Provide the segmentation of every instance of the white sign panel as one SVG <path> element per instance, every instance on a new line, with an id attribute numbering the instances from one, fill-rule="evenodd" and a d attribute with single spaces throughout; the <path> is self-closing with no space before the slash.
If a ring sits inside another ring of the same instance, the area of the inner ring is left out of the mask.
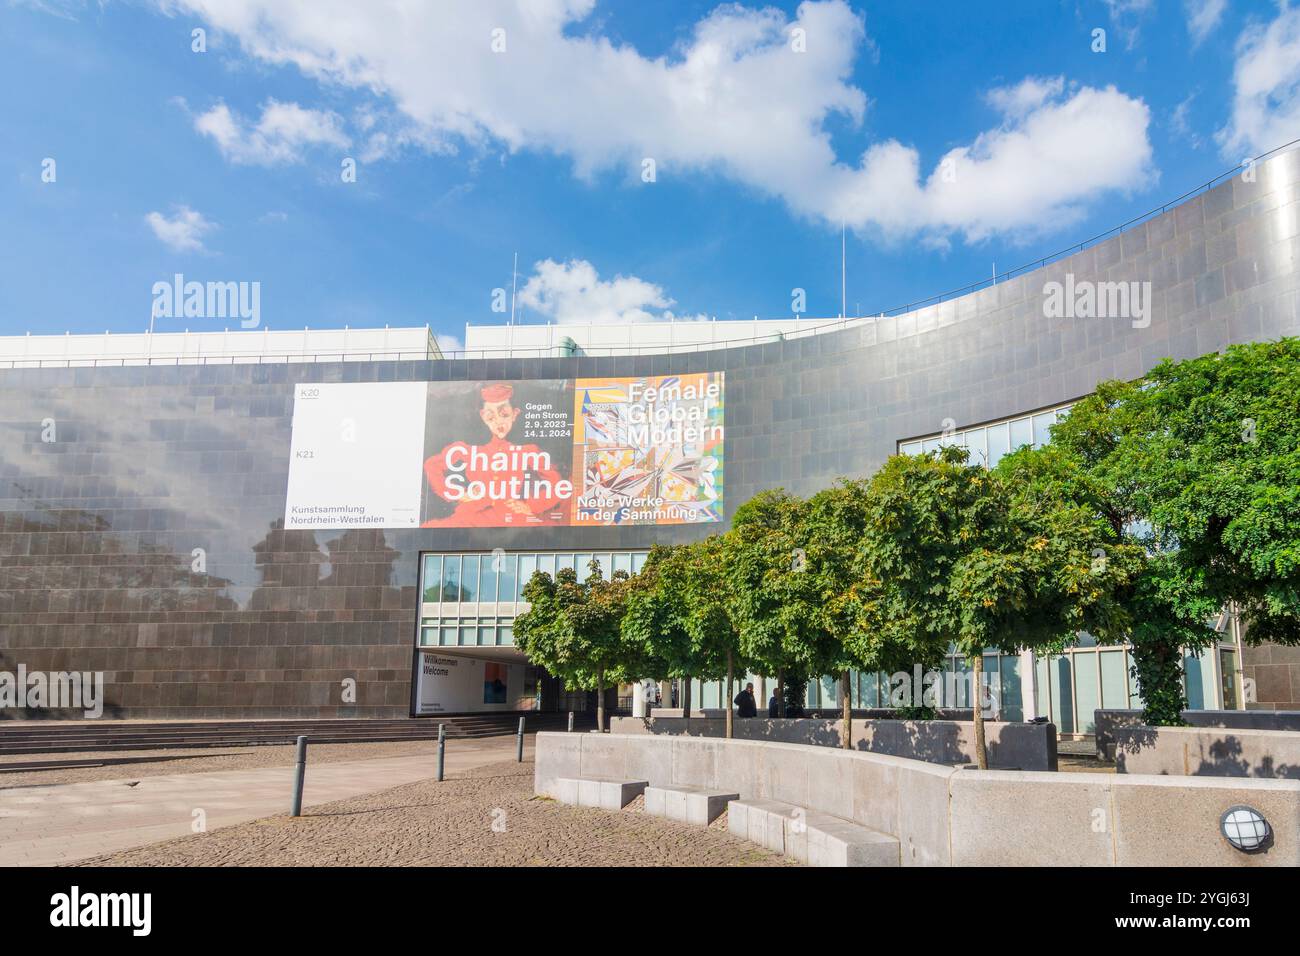
<path id="1" fill-rule="evenodd" d="M 458 713 L 485 711 L 509 711 L 534 709 L 534 697 L 524 697 L 524 665 L 423 652 L 420 656 L 417 698 L 417 714 Z"/>
<path id="2" fill-rule="evenodd" d="M 296 386 L 285 522 L 286 529 L 418 527 L 420 522 L 427 386 L 424 382 L 300 384 Z"/>

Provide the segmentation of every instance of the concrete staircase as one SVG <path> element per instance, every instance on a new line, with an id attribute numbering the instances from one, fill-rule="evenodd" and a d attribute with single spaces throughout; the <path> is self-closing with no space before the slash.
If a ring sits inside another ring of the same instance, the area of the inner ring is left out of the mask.
<path id="1" fill-rule="evenodd" d="M 235 747 L 293 744 L 299 735 L 307 735 L 312 743 L 384 742 L 437 739 L 439 722 L 446 725 L 448 738 L 472 739 L 516 733 L 519 717 L 525 716 L 525 732 L 566 730 L 568 713 L 504 713 L 396 719 L 337 719 L 165 721 L 0 721 L 0 755 Z M 575 719 L 575 729 L 585 731 L 595 727 L 594 719 L 580 713 Z"/>

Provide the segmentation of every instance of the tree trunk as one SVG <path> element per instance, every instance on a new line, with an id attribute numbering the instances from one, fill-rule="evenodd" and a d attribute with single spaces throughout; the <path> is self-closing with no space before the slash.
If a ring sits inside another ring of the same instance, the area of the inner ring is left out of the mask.
<path id="1" fill-rule="evenodd" d="M 728 740 L 734 738 L 733 680 L 733 662 L 732 653 L 728 649 L 727 656 L 727 667 L 726 716 L 725 735 Z"/>
<path id="2" fill-rule="evenodd" d="M 604 667 L 599 667 L 597 678 L 598 688 L 597 711 L 597 726 L 598 732 L 604 732 L 605 720 L 604 681 Z"/>
<path id="3" fill-rule="evenodd" d="M 784 670 L 778 671 L 778 684 L 777 688 L 778 698 L 778 716 L 785 719 L 786 713 L 786 706 L 784 688 Z"/>
<path id="4" fill-rule="evenodd" d="M 852 703 L 850 689 L 850 671 L 846 669 L 842 672 L 841 681 L 842 714 L 843 728 L 843 737 L 842 748 L 847 749 L 852 749 L 851 729 L 852 725 L 851 708 Z"/>
<path id="5" fill-rule="evenodd" d="M 689 719 L 691 711 L 691 680 L 688 675 L 687 677 L 682 678 L 682 698 L 683 718 Z"/>
<path id="6" fill-rule="evenodd" d="M 972 656 L 972 669 L 974 692 L 973 709 L 976 763 L 979 769 L 984 770 L 988 769 L 983 706 L 983 655 L 981 650 Z"/>

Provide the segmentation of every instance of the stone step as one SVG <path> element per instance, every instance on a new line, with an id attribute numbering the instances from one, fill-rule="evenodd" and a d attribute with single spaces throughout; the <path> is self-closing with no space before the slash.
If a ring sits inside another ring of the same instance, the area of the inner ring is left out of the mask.
<path id="1" fill-rule="evenodd" d="M 730 832 L 775 852 L 790 856 L 810 866 L 897 867 L 901 865 L 900 846 L 896 838 L 837 816 L 772 800 L 731 800 L 728 806 L 728 827 Z"/>
<path id="2" fill-rule="evenodd" d="M 620 810 L 645 791 L 649 781 L 625 780 L 598 778 L 556 778 L 554 790 L 555 797 L 558 802 L 576 806 L 597 808 L 616 811 Z"/>
<path id="3" fill-rule="evenodd" d="M 687 786 L 665 786 L 661 787 L 647 787 L 645 791 L 645 813 L 699 826 L 707 826 L 727 809 L 728 802 L 739 799 L 739 794 Z"/>

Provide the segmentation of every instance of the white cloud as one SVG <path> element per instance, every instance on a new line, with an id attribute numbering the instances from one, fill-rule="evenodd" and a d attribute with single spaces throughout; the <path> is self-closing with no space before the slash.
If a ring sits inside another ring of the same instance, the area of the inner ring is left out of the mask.
<path id="1" fill-rule="evenodd" d="M 1156 0 L 1104 0 L 1112 25 L 1123 36 L 1127 48 L 1131 49 L 1135 46 L 1140 34 L 1141 22 L 1154 10 Z"/>
<path id="2" fill-rule="evenodd" d="M 1185 0 L 1185 6 L 1188 22 L 1188 30 L 1194 46 L 1199 46 L 1219 24 L 1226 9 L 1227 0 Z"/>
<path id="3" fill-rule="evenodd" d="M 457 337 L 449 334 L 435 334 L 435 341 L 439 349 L 444 356 L 454 355 L 454 353 L 463 352 L 464 348 L 463 342 Z"/>
<path id="4" fill-rule="evenodd" d="M 586 323 L 599 324 L 653 321 L 677 318 L 668 308 L 676 303 L 659 286 L 634 276 L 617 275 L 611 280 L 601 280 L 595 268 L 589 261 L 577 259 L 562 263 L 548 259 L 535 263 L 535 272 L 519 292 L 519 303 L 559 323 Z"/>
<path id="5" fill-rule="evenodd" d="M 1170 116 L 1170 128 L 1174 135 L 1198 150 L 1203 142 L 1201 137 L 1193 128 L 1190 121 L 1190 114 L 1193 103 L 1197 96 L 1199 91 L 1193 91 L 1178 104 Z"/>
<path id="6" fill-rule="evenodd" d="M 209 221 L 199 212 L 185 205 L 173 206 L 173 214 L 170 218 L 157 211 L 152 211 L 145 216 L 145 220 L 157 238 L 174 251 L 181 252 L 200 252 L 205 251 L 202 240 L 203 236 L 215 228 L 216 224 Z"/>
<path id="7" fill-rule="evenodd" d="M 592 14 L 597 0 L 480 0 L 446 16 L 433 6 L 389 0 L 156 0 L 164 9 L 196 15 L 212 27 L 236 37 L 245 53 L 266 63 L 293 66 L 324 84 L 364 90 L 390 105 L 397 118 L 362 129 L 366 153 L 382 157 L 409 143 L 448 153 L 459 148 L 529 150 L 568 156 L 580 177 L 617 169 L 638 184 L 643 158 L 654 158 L 659 180 L 705 175 L 724 177 L 783 201 L 801 217 L 900 234 L 962 232 L 969 236 L 1058 227 L 1101 191 L 1130 189 L 1148 182 L 1150 154 L 1147 107 L 1113 88 L 1068 88 L 1062 79 L 1031 79 L 992 96 L 1000 123 L 953 152 L 969 164 L 956 184 L 936 184 L 936 173 L 923 174 L 918 151 L 894 139 L 876 142 L 855 165 L 836 156 L 828 127 L 836 116 L 860 126 L 868 109 L 868 95 L 850 82 L 857 58 L 873 49 L 864 20 L 842 0 L 805 1 L 790 20 L 780 10 L 723 5 L 699 21 L 670 55 L 651 58 L 600 35 Z M 212 120 L 214 138 L 235 127 L 220 112 Z M 493 29 L 504 29 L 505 52 L 492 52 Z M 795 52 L 792 35 L 802 29 L 805 52 Z"/>
<path id="8" fill-rule="evenodd" d="M 305 147 L 327 145 L 345 149 L 351 142 L 343 131 L 341 118 L 333 112 L 306 109 L 295 103 L 285 103 L 270 99 L 263 105 L 262 116 L 253 126 L 223 103 L 219 103 L 210 110 L 195 117 L 194 124 L 196 130 L 214 140 L 225 158 L 237 164 L 270 166 L 301 162 Z"/>
<path id="9" fill-rule="evenodd" d="M 1266 25 L 1257 23 L 1246 28 L 1237 40 L 1232 114 L 1229 124 L 1216 135 L 1224 156 L 1234 162 L 1263 153 L 1300 137 L 1300 8 L 1282 7 L 1274 20 Z"/>
<path id="10" fill-rule="evenodd" d="M 895 141 L 870 148 L 855 171 L 837 167 L 838 181 L 829 184 L 840 191 L 829 203 L 830 208 L 846 208 L 849 223 L 871 220 L 890 234 L 905 235 L 921 224 L 940 231 L 955 230 L 975 241 L 996 233 L 1035 234 L 1049 232 L 1082 218 L 1087 200 L 1108 189 L 1131 189 L 1150 181 L 1152 151 L 1146 133 L 1150 120 L 1148 107 L 1112 88 L 1082 87 L 1066 95 L 1063 81 L 1031 78 L 1016 87 L 990 92 L 989 102 L 1003 111 L 1002 125 L 980 134 L 971 145 L 950 150 L 923 181 L 918 152 Z"/>

